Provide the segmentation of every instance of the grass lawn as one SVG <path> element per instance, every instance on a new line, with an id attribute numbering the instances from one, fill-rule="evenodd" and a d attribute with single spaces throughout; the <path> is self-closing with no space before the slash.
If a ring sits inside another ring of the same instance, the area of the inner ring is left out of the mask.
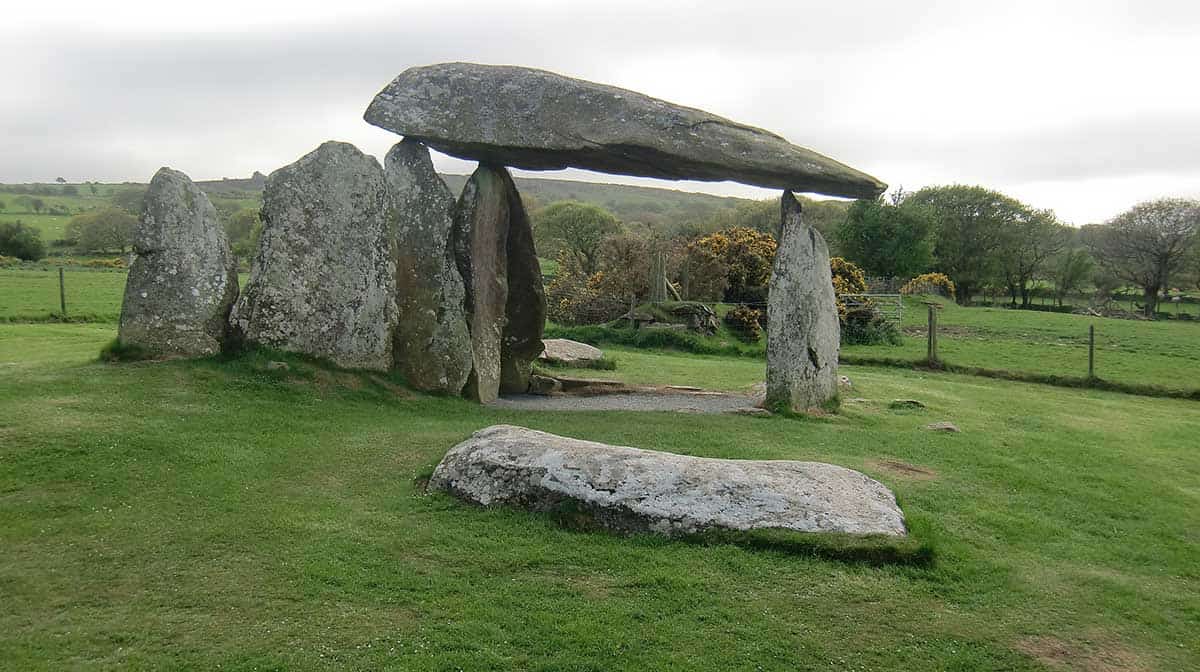
<path id="1" fill-rule="evenodd" d="M 0 321 L 43 321 L 60 313 L 60 290 L 57 270 L 49 269 L 36 270 L 0 269 Z M 87 270 L 67 269 L 64 275 L 64 281 L 68 317 L 95 322 L 114 322 L 118 320 L 127 275 L 125 271 Z"/>
<path id="2" fill-rule="evenodd" d="M 113 325 L 0 324 L 0 657 L 10 669 L 178 669 L 883 670 L 1196 669 L 1200 661 L 1200 529 L 1195 523 L 1200 494 L 1200 416 L 1194 403 L 890 369 L 847 367 L 859 398 L 836 416 L 820 420 L 628 413 L 536 413 L 480 408 L 464 401 L 407 394 L 358 375 L 296 364 L 290 373 L 267 372 L 261 359 L 114 365 L 95 364 L 95 353 L 113 334 Z M 445 495 L 424 496 L 413 482 L 474 429 L 505 421 L 576 437 L 697 455 L 822 460 L 861 469 L 895 489 L 916 533 L 936 549 L 933 566 L 868 566 L 740 547 L 568 531 L 537 515 L 467 506 Z M 663 382 L 741 387 L 761 361 L 616 351 L 620 374 Z M 888 411 L 888 400 L 918 398 L 930 406 L 924 413 Z M 932 433 L 921 426 L 940 419 L 957 422 L 963 434 Z"/>
<path id="3" fill-rule="evenodd" d="M 1087 376 L 1088 326 L 1096 327 L 1096 375 L 1107 380 L 1184 389 L 1200 388 L 1200 322 L 1164 320 L 1152 322 L 1088 317 L 1079 315 L 991 308 L 963 308 L 948 302 L 939 317 L 939 352 L 942 359 L 957 365 L 1078 377 Z M 917 359 L 926 356 L 925 328 L 927 317 L 925 307 L 915 301 L 906 301 L 904 323 L 907 336 L 901 346 L 852 346 L 842 349 L 847 355 Z"/>

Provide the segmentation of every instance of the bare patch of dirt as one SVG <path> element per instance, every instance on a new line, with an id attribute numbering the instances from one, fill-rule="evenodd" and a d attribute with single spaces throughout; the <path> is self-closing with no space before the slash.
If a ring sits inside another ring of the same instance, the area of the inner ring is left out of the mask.
<path id="1" fill-rule="evenodd" d="M 360 390 L 363 386 L 363 382 L 359 376 L 348 372 L 332 371 L 321 369 L 316 369 L 314 382 L 318 390 L 324 394 L 336 389 Z"/>
<path id="2" fill-rule="evenodd" d="M 890 459 L 885 459 L 879 460 L 873 459 L 867 461 L 867 465 L 873 468 L 893 474 L 898 476 L 920 480 L 929 480 L 937 478 L 937 473 L 931 469 L 907 463 L 902 461 Z"/>
<path id="3" fill-rule="evenodd" d="M 1055 670 L 1065 670 L 1085 672 L 1146 672 L 1152 668 L 1136 654 L 1105 633 L 1096 633 L 1079 642 L 1069 642 L 1053 636 L 1035 636 L 1020 640 L 1014 648 Z"/>

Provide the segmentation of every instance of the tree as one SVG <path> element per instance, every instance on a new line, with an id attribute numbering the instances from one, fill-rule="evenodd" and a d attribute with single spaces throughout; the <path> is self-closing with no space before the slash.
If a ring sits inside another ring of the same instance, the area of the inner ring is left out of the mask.
<path id="1" fill-rule="evenodd" d="M 97 195 L 98 191 L 97 184 L 94 182 L 90 182 L 88 185 L 91 195 Z"/>
<path id="2" fill-rule="evenodd" d="M 257 250 L 258 242 L 262 229 L 262 224 L 259 211 L 248 208 L 243 208 L 232 214 L 225 222 L 225 229 L 230 242 L 231 250 L 238 259 L 249 260 Z"/>
<path id="3" fill-rule="evenodd" d="M 65 230 L 66 239 L 74 242 L 82 252 L 101 252 L 115 250 L 123 253 L 130 246 L 134 227 L 138 220 L 126 212 L 115 208 L 90 211 L 74 216 L 68 223 Z"/>
<path id="4" fill-rule="evenodd" d="M 1031 306 L 1030 284 L 1043 268 L 1048 260 L 1062 250 L 1067 238 L 1066 227 L 1059 222 L 1052 210 L 1034 210 L 1023 205 L 1015 214 L 1001 233 L 1001 243 L 997 250 L 1000 275 L 1010 294 L 1012 304 L 1016 305 L 1018 294 L 1021 300 L 1021 307 Z"/>
<path id="5" fill-rule="evenodd" d="M 0 224 L 0 255 L 11 256 L 30 261 L 35 261 L 45 256 L 45 247 L 39 231 L 18 221 Z"/>
<path id="6" fill-rule="evenodd" d="M 1057 255 L 1052 261 L 1050 267 L 1050 277 L 1054 284 L 1055 299 L 1058 306 L 1063 306 L 1065 297 L 1072 292 L 1079 290 L 1092 275 L 1094 268 L 1094 263 L 1086 249 L 1081 247 L 1072 247 Z"/>
<path id="7" fill-rule="evenodd" d="M 696 246 L 707 250 L 727 267 L 727 284 L 724 297 L 726 301 L 740 303 L 760 303 L 766 301 L 767 289 L 777 245 L 776 240 L 769 234 L 746 228 L 740 227 L 717 232 L 701 238 L 695 242 Z"/>
<path id="8" fill-rule="evenodd" d="M 877 200 L 858 200 L 848 208 L 844 223 L 835 231 L 842 255 L 856 263 L 872 276 L 890 277 L 911 277 L 927 271 L 933 262 L 933 236 L 935 221 L 929 209 L 918 206 L 903 207 Z"/>
<path id="9" fill-rule="evenodd" d="M 1200 231 L 1200 201 L 1175 198 L 1165 198 L 1139 204 L 1101 226 L 1087 227 L 1086 242 L 1092 254 L 1100 265 L 1116 276 L 1139 287 L 1143 294 L 1143 311 L 1146 316 L 1154 317 L 1160 292 L 1168 288 L 1171 276 L 1181 270 Z"/>
<path id="10" fill-rule="evenodd" d="M 140 215 L 146 191 L 146 187 L 131 187 L 113 191 L 111 195 L 111 200 L 114 206 L 123 210 L 132 215 Z"/>
<path id="11" fill-rule="evenodd" d="M 43 199 L 39 198 L 33 198 L 30 202 L 31 207 L 35 213 L 40 213 L 45 207 L 45 203 Z"/>
<path id="12" fill-rule="evenodd" d="M 61 177 L 57 177 L 55 181 L 60 184 L 64 184 L 66 183 L 66 179 L 60 176 Z"/>
<path id="13" fill-rule="evenodd" d="M 606 237 L 621 233 L 621 224 L 612 213 L 598 206 L 571 201 L 559 201 L 542 208 L 533 219 L 534 238 L 539 241 L 543 254 L 564 251 L 575 257 L 584 275 L 591 275 L 599 269 L 597 263 L 601 244 Z"/>
<path id="14" fill-rule="evenodd" d="M 950 185 L 923 188 L 905 199 L 904 205 L 910 207 L 928 207 L 938 223 L 934 253 L 936 267 L 952 279 L 957 288 L 957 301 L 968 306 L 974 293 L 988 281 L 997 275 L 998 260 L 997 251 L 1004 240 L 1003 236 L 1010 224 L 1028 210 L 1026 206 L 1007 196 L 980 186 Z"/>

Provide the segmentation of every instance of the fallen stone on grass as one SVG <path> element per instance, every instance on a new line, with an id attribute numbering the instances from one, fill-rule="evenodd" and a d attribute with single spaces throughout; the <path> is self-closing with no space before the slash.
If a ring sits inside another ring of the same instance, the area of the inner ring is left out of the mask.
<path id="1" fill-rule="evenodd" d="M 567 339 L 543 339 L 544 350 L 539 356 L 539 360 L 565 365 L 583 364 L 601 360 L 604 355 L 600 349 L 587 344 Z"/>
<path id="2" fill-rule="evenodd" d="M 265 366 L 266 370 L 271 371 L 289 371 L 290 367 L 287 362 L 279 361 L 268 361 Z"/>
<path id="3" fill-rule="evenodd" d="M 553 394 L 562 392 L 562 385 L 556 378 L 535 374 L 530 375 L 528 394 L 547 396 Z"/>
<path id="4" fill-rule="evenodd" d="M 764 529 L 906 536 L 905 518 L 890 489 L 861 473 L 843 467 L 815 462 L 738 460 L 701 458 L 579 440 L 508 425 L 496 425 L 479 431 L 450 450 L 436 468 L 427 486 L 480 505 L 516 505 L 533 511 L 567 513 L 606 529 L 627 533 L 647 532 L 680 537 L 712 529 L 744 531 Z"/>
<path id="5" fill-rule="evenodd" d="M 629 391 L 629 387 L 620 381 L 603 379 L 590 379 L 559 376 L 554 379 L 560 384 L 562 391 L 567 393 L 586 394 L 616 393 Z"/>
<path id="6" fill-rule="evenodd" d="M 922 402 L 912 399 L 897 399 L 889 402 L 889 408 L 896 410 L 914 410 L 925 409 L 926 405 Z"/>
<path id="7" fill-rule="evenodd" d="M 944 422 L 939 422 L 931 423 L 925 426 L 926 429 L 936 431 L 940 431 L 952 433 L 961 433 L 962 430 L 954 424 L 950 422 L 942 421 Z"/>

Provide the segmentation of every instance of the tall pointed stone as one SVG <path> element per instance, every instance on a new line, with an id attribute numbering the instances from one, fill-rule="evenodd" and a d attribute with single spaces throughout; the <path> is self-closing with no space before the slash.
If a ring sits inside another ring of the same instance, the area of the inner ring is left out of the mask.
<path id="1" fill-rule="evenodd" d="M 467 324 L 464 283 L 456 264 L 451 242 L 454 226 L 455 197 L 433 168 L 427 147 L 407 138 L 393 147 L 385 157 L 385 171 L 394 206 L 396 246 L 396 298 L 399 317 L 394 340 L 394 364 L 411 386 L 426 391 L 456 395 L 461 393 L 472 367 L 471 339 Z"/>
<path id="2" fill-rule="evenodd" d="M 532 363 L 544 349 L 542 339 L 546 316 L 546 299 L 539 261 L 535 249 L 531 225 L 514 183 L 507 171 L 503 171 L 507 195 L 509 214 L 509 225 L 507 243 L 507 267 L 508 293 L 506 305 L 506 317 L 501 346 L 501 373 L 500 392 L 508 394 L 521 394 L 528 391 Z"/>
<path id="3" fill-rule="evenodd" d="M 327 142 L 294 163 L 273 172 L 267 179 L 262 210 L 264 225 L 249 282 L 230 319 L 248 342 L 324 358 L 342 367 L 388 370 L 392 363 L 392 335 L 396 324 L 394 239 L 390 226 L 390 199 L 383 171 L 377 161 L 348 143 Z"/>
<path id="4" fill-rule="evenodd" d="M 784 191 L 781 201 L 782 229 L 770 280 L 768 304 L 767 379 L 766 405 L 802 412 L 822 405 L 835 398 L 837 391 L 837 374 L 840 331 L 827 245 L 818 230 L 803 222 L 801 206 L 790 191 Z"/>
<path id="5" fill-rule="evenodd" d="M 465 285 L 467 321 L 470 335 L 473 366 L 463 392 L 465 397 L 484 403 L 496 400 L 500 390 L 502 342 L 508 296 L 508 259 L 507 248 L 509 225 L 508 175 L 503 167 L 480 165 L 467 182 L 458 202 L 455 219 L 454 250 L 458 268 Z"/>
<path id="6" fill-rule="evenodd" d="M 212 355 L 220 350 L 227 330 L 227 318 L 238 293 L 236 264 L 216 211 L 206 195 L 184 173 L 163 167 L 155 174 L 146 193 L 143 210 L 134 234 L 133 245 L 136 257 L 128 273 L 117 336 L 122 344 L 137 346 L 160 355 L 195 356 Z"/>

